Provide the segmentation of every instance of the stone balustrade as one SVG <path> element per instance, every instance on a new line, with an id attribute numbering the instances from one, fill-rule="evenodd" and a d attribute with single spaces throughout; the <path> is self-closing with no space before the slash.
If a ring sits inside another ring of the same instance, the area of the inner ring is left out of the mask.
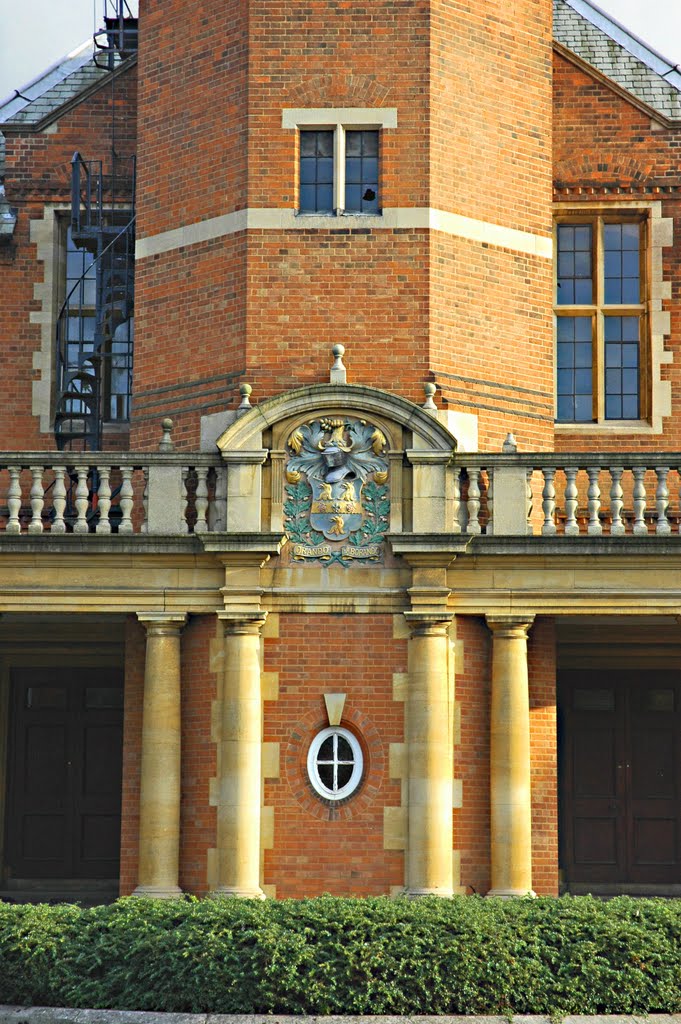
<path id="1" fill-rule="evenodd" d="M 456 515 L 460 531 L 468 535 L 506 536 L 511 535 L 540 535 L 545 537 L 606 536 L 665 536 L 681 533 L 681 454 L 649 452 L 633 453 L 556 453 L 550 452 L 459 456 L 454 463 Z"/>
<path id="2" fill-rule="evenodd" d="M 161 451 L 148 453 L 75 453 L 25 452 L 0 454 L 0 534 L 29 536 L 75 534 L 119 535 L 142 534 L 171 535 L 211 533 L 234 529 L 228 506 L 228 491 L 234 503 L 233 513 L 246 496 L 240 483 L 229 486 L 229 472 L 237 479 L 241 452 L 215 454 Z M 453 534 L 469 536 L 620 537 L 664 536 L 681 533 L 681 453 L 516 453 L 456 455 L 452 463 L 446 499 L 453 504 L 453 514 L 446 516 Z M 259 453 L 255 473 L 268 472 L 266 452 Z M 242 453 L 249 472 L 254 473 L 252 453 Z M 413 496 L 402 494 L 406 503 Z"/>
<path id="3" fill-rule="evenodd" d="M 183 534 L 222 530 L 225 522 L 225 472 L 218 455 L 174 453 L 119 453 L 115 452 L 79 453 L 24 452 L 0 454 L 0 532 L 11 535 L 116 534 Z"/>

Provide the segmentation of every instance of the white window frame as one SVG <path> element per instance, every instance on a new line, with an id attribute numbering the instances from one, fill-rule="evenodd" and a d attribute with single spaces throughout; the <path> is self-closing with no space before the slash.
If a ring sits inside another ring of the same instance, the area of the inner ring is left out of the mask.
<path id="1" fill-rule="evenodd" d="M 298 214 L 305 217 L 314 216 L 344 216 L 381 217 L 381 211 L 374 213 L 363 213 L 356 211 L 345 212 L 345 138 L 347 130 L 377 130 L 381 133 L 384 129 L 397 127 L 397 108 L 292 108 L 282 110 L 282 128 L 297 130 L 330 130 L 334 132 L 333 211 L 327 213 L 311 212 Z M 379 149 L 379 181 L 381 176 L 381 162 Z M 379 197 L 382 190 L 379 185 Z"/>
<path id="2" fill-rule="evenodd" d="M 315 735 L 308 750 L 307 763 L 308 777 L 316 793 L 324 799 L 335 801 L 345 799 L 355 793 L 359 786 L 362 778 L 364 767 L 364 760 L 361 746 L 356 736 L 348 730 L 338 726 L 332 726 L 324 729 Z M 321 780 L 319 775 L 317 758 L 322 745 L 327 738 L 335 735 L 341 737 L 347 741 L 351 748 L 354 758 L 354 764 L 350 779 L 344 786 L 335 791 L 328 789 Z"/>

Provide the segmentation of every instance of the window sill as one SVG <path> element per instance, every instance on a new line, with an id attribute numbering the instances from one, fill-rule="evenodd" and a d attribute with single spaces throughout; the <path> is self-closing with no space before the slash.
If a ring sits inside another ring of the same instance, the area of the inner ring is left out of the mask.
<path id="1" fill-rule="evenodd" d="M 363 220 L 372 219 L 376 219 L 380 220 L 382 217 L 382 211 L 375 213 L 369 213 L 349 211 L 342 210 L 330 212 L 314 212 L 295 210 L 293 216 L 308 218 L 321 218 L 334 220 L 345 219 L 359 219 Z"/>
<path id="2" fill-rule="evenodd" d="M 598 433 L 605 435 L 630 435 L 634 434 L 647 435 L 658 433 L 649 422 L 641 420 L 619 420 L 617 421 L 581 423 L 554 423 L 555 434 L 566 435 L 573 434 L 578 435 Z"/>

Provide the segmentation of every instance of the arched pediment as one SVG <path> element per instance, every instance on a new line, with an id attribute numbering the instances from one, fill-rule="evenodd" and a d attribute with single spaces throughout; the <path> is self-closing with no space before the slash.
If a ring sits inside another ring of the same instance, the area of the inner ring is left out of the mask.
<path id="1" fill-rule="evenodd" d="M 456 450 L 457 440 L 444 425 L 439 422 L 431 412 L 402 397 L 383 390 L 363 385 L 319 384 L 286 392 L 265 400 L 240 417 L 224 431 L 216 441 L 221 452 L 260 449 L 264 432 L 281 422 L 339 409 L 355 414 L 380 417 L 383 422 L 391 422 L 412 433 L 414 447 L 437 452 L 451 452 Z"/>

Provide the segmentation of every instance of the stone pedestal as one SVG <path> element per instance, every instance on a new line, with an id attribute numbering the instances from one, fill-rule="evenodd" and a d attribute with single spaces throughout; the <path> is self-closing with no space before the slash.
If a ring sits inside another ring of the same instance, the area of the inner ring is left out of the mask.
<path id="1" fill-rule="evenodd" d="M 513 897 L 532 895 L 531 825 L 530 736 L 527 653 L 527 634 L 534 618 L 503 616 L 486 619 L 493 636 L 490 766 L 491 830 L 491 896 Z"/>
<path id="2" fill-rule="evenodd" d="M 138 885 L 134 895 L 169 899 L 180 894 L 179 879 L 181 736 L 180 682 L 180 634 L 187 616 L 160 613 L 137 615 L 147 631 L 142 738 L 140 805 Z"/>

